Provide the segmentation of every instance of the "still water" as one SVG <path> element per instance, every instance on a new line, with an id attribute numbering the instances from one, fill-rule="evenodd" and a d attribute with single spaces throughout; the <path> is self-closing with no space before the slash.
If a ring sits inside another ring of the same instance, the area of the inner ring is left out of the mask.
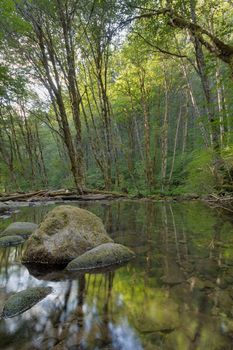
<path id="1" fill-rule="evenodd" d="M 109 271 L 99 274 L 88 274 L 69 280 L 59 278 L 59 274 L 48 273 L 32 276 L 20 262 L 23 246 L 12 248 L 0 248 L 0 308 L 11 295 L 28 287 L 41 286 L 53 286 L 53 293 L 26 312 L 13 318 L 0 320 L 0 349 L 15 350 L 34 349 L 75 350 L 154 350 L 158 349 L 175 350 L 224 350 L 233 349 L 233 218 L 219 213 L 202 203 L 195 202 L 183 203 L 164 203 L 117 201 L 115 202 L 71 203 L 89 210 L 101 217 L 109 234 L 117 243 L 121 243 L 131 248 L 136 254 L 136 259 L 114 271 Z M 40 223 L 47 211 L 54 207 L 43 205 L 33 207 L 24 207 L 10 218 L 0 220 L 0 231 L 15 221 L 28 221 Z"/>

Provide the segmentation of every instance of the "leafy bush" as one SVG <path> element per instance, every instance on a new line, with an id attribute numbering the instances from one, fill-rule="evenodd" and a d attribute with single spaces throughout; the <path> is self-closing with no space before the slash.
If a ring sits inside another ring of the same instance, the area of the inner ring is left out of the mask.
<path id="1" fill-rule="evenodd" d="M 212 165 L 213 156 L 212 151 L 208 150 L 200 150 L 192 153 L 192 160 L 188 164 L 186 168 L 187 173 L 187 177 L 186 177 L 184 186 L 181 187 L 182 192 L 191 193 L 203 194 L 207 194 L 213 192 L 215 188 L 216 182 L 215 177 L 213 171 L 213 163 Z"/>

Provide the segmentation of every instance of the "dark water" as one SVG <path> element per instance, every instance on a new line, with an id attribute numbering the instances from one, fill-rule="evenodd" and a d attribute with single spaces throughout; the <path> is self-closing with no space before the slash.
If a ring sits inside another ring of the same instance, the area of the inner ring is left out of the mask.
<path id="1" fill-rule="evenodd" d="M 1 306 L 11 294 L 31 286 L 52 286 L 55 292 L 29 310 L 19 316 L 0 321 L 0 349 L 57 349 L 87 349 L 140 350 L 173 349 L 177 350 L 194 349 L 205 350 L 224 349 L 233 349 L 233 219 L 218 213 L 201 203 L 179 203 L 175 204 L 143 202 L 123 202 L 76 204 L 92 211 L 103 219 L 108 232 L 115 241 L 126 245 L 133 249 L 137 255 L 135 260 L 115 271 L 98 274 L 87 274 L 74 280 L 50 281 L 52 275 L 45 275 L 42 279 L 33 277 L 20 262 L 23 247 L 0 249 L 0 300 Z M 31 221 L 39 223 L 51 206 L 41 206 L 22 209 L 10 219 L 0 220 L 1 230 L 13 221 Z"/>

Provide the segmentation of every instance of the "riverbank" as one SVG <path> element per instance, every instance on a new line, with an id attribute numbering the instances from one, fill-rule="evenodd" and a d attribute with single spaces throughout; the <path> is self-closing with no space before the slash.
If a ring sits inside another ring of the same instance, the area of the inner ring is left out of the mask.
<path id="1" fill-rule="evenodd" d="M 8 214 L 17 207 L 31 205 L 31 206 L 36 205 L 42 202 L 45 204 L 60 203 L 76 201 L 95 201 L 128 200 L 153 201 L 164 202 L 162 201 L 171 202 L 196 201 L 204 201 L 214 208 L 220 208 L 233 213 L 233 194 L 221 195 L 216 194 L 202 195 L 191 193 L 170 196 L 162 194 L 150 195 L 144 196 L 143 194 L 133 195 L 125 193 L 95 190 L 88 190 L 82 195 L 78 195 L 74 190 L 62 189 L 57 190 L 43 190 L 31 192 L 19 192 L 4 194 L 0 194 L 0 214 Z"/>

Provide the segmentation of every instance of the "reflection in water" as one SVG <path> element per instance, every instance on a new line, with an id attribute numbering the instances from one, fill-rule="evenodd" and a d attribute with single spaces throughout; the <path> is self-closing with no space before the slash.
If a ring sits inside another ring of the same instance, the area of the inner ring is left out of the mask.
<path id="1" fill-rule="evenodd" d="M 50 349 L 59 350 L 64 349 L 107 350 L 198 349 L 225 350 L 232 349 L 233 331 L 233 226 L 227 217 L 221 217 L 201 203 L 179 203 L 175 204 L 163 203 L 118 201 L 101 203 L 83 203 L 81 206 L 92 211 L 103 219 L 108 232 L 117 243 L 125 244 L 135 251 L 137 258 L 128 264 L 114 271 L 92 274 L 65 276 L 60 273 L 47 271 L 43 274 L 29 273 L 26 267 L 19 263 L 24 247 L 0 249 L 0 294 L 1 306 L 11 294 L 29 287 L 52 285 L 54 292 L 38 304 L 23 314 L 14 318 L 0 321 L 0 349 Z M 1 231 L 13 221 L 30 221 L 39 223 L 51 207 L 42 206 L 38 207 L 25 207 L 11 219 L 3 220 L 0 224 Z"/>

